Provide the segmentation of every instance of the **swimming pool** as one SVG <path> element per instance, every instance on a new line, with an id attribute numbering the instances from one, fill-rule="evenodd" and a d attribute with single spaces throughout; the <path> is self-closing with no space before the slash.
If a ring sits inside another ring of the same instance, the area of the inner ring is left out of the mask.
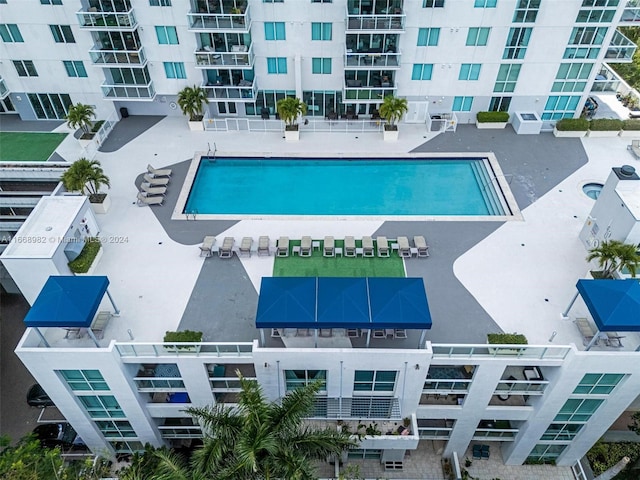
<path id="1" fill-rule="evenodd" d="M 504 186 L 496 180 L 499 173 L 486 157 L 462 158 L 344 158 L 338 159 L 316 158 L 251 158 L 209 157 L 203 156 L 199 160 L 182 214 L 237 216 L 341 216 L 352 217 L 403 216 L 419 217 L 440 216 L 510 216 L 513 212 L 504 196 Z"/>

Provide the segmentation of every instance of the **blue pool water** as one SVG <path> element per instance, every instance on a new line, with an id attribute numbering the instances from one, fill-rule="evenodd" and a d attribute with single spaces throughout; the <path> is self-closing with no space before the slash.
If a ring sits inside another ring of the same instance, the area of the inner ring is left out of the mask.
<path id="1" fill-rule="evenodd" d="M 214 162 L 203 156 L 193 184 L 184 212 L 203 214 L 282 215 L 412 215 L 422 216 L 441 215 L 504 215 L 491 186 L 491 177 L 483 159 L 440 159 L 436 160 L 390 159 L 238 159 L 216 158 Z"/>

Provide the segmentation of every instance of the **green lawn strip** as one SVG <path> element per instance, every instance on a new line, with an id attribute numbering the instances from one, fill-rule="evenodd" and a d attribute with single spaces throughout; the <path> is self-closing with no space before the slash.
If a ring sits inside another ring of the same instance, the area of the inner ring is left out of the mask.
<path id="1" fill-rule="evenodd" d="M 65 138 L 69 134 L 63 133 L 7 132 L 0 132 L 0 161 L 46 161 Z"/>
<path id="2" fill-rule="evenodd" d="M 273 272 L 273 277 L 405 277 L 403 260 L 395 254 L 388 258 L 368 257 L 323 257 L 322 252 L 324 242 L 320 241 L 320 251 L 314 250 L 311 257 L 302 257 L 290 255 L 289 257 L 276 257 Z M 290 248 L 300 245 L 300 240 L 290 241 Z M 339 248 L 343 248 L 343 240 L 336 240 L 335 245 Z M 361 242 L 356 241 L 358 248 Z"/>

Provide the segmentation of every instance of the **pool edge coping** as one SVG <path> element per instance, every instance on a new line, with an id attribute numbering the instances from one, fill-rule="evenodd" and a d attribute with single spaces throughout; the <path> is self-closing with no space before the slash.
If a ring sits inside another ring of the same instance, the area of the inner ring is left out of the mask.
<path id="1" fill-rule="evenodd" d="M 208 156 L 209 152 L 197 151 L 191 161 L 170 220 L 188 220 L 192 219 L 207 220 L 277 220 L 362 221 L 493 221 L 502 222 L 506 221 L 523 220 L 522 214 L 500 166 L 497 158 L 493 152 L 467 152 L 463 154 L 458 152 L 413 152 L 389 155 L 389 153 L 366 153 L 367 158 L 431 159 L 446 158 L 486 158 L 496 174 L 494 179 L 498 184 L 505 202 L 512 213 L 511 215 L 441 215 L 292 215 L 263 215 L 213 214 L 183 213 L 202 158 Z M 294 158 L 327 159 L 328 154 L 311 154 L 304 152 L 281 154 L 274 155 L 268 152 L 230 152 L 216 151 L 215 156 L 238 158 Z M 355 153 L 332 153 L 328 155 L 335 159 L 352 158 L 359 158 Z"/>

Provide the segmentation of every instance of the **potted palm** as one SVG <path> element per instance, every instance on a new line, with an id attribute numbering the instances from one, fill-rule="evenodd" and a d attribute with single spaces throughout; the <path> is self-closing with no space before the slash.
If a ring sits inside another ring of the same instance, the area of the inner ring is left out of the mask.
<path id="1" fill-rule="evenodd" d="M 106 213 L 110 205 L 110 200 L 106 193 L 100 193 L 100 189 L 103 185 L 109 188 L 110 184 L 109 178 L 105 174 L 101 166 L 99 161 L 80 158 L 72 164 L 70 168 L 62 175 L 61 180 L 67 191 L 74 192 L 79 192 L 88 196 L 92 209 L 95 213 Z"/>
<path id="2" fill-rule="evenodd" d="M 188 86 L 182 89 L 178 94 L 177 102 L 180 107 L 183 114 L 189 118 L 188 123 L 190 130 L 195 131 L 203 131 L 204 129 L 203 119 L 204 105 L 209 103 L 207 96 L 206 91 L 200 87 L 195 85 L 191 87 Z"/>
<path id="3" fill-rule="evenodd" d="M 283 99 L 278 100 L 276 107 L 278 115 L 285 123 L 285 137 L 286 141 L 295 141 L 299 140 L 299 126 L 297 122 L 298 117 L 306 114 L 308 106 L 297 97 L 288 97 Z"/>
<path id="4" fill-rule="evenodd" d="M 592 278 L 598 278 L 611 279 L 615 278 L 617 271 L 623 268 L 627 269 L 633 278 L 635 277 L 637 270 L 640 265 L 640 256 L 637 252 L 637 246 L 632 244 L 628 244 L 615 240 L 604 241 L 597 247 L 590 250 L 586 261 L 596 260 L 601 270 L 591 272 Z"/>
<path id="5" fill-rule="evenodd" d="M 388 95 L 384 99 L 379 109 L 379 113 L 382 118 L 386 120 L 384 127 L 384 141 L 397 140 L 398 138 L 398 128 L 397 124 L 403 116 L 408 110 L 408 104 L 406 99 Z"/>
<path id="6" fill-rule="evenodd" d="M 93 106 L 78 103 L 69 107 L 68 112 L 66 116 L 67 124 L 71 129 L 81 129 L 81 135 L 77 137 L 80 144 L 85 148 L 92 140 L 95 134 L 96 133 L 91 131 L 92 123 L 92 118 L 95 118 L 95 111 Z"/>

